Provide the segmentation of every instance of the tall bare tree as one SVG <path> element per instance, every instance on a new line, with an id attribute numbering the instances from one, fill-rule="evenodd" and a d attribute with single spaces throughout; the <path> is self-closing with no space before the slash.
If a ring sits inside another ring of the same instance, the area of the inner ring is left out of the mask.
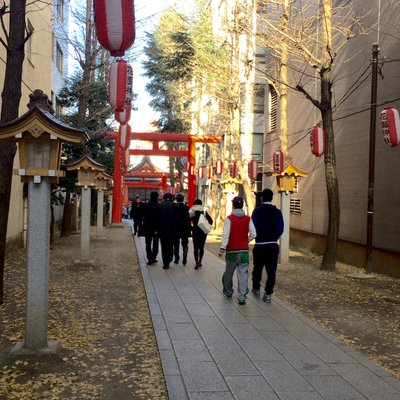
<path id="1" fill-rule="evenodd" d="M 282 74 L 278 82 L 281 87 L 286 86 L 303 94 L 320 111 L 322 123 L 326 137 L 326 151 L 324 156 L 325 170 L 325 177 L 328 201 L 328 225 L 324 253 L 320 269 L 334 270 L 336 263 L 336 252 L 340 219 L 340 209 L 333 126 L 333 104 L 332 89 L 333 85 L 332 68 L 340 50 L 349 40 L 363 31 L 360 24 L 360 17 L 356 16 L 349 1 L 345 6 L 336 6 L 333 11 L 332 0 L 311 0 L 304 2 L 293 0 L 288 7 L 286 0 L 275 1 L 265 0 L 260 0 L 268 11 L 262 17 L 262 29 L 259 36 L 259 44 L 264 43 L 275 55 L 279 59 L 291 69 L 297 81 L 289 83 Z M 313 69 L 316 73 L 320 89 L 318 98 L 312 95 L 307 84 L 302 82 L 305 76 L 309 81 L 313 76 L 309 69 Z M 288 146 L 284 141 L 281 145 Z M 335 24 L 331 23 L 335 17 Z"/>
<path id="2" fill-rule="evenodd" d="M 5 47 L 7 54 L 4 84 L 2 92 L 2 99 L 0 123 L 4 124 L 18 117 L 19 108 L 21 97 L 22 68 L 24 59 L 24 45 L 33 32 L 26 30 L 25 16 L 26 12 L 26 0 L 12 0 L 7 7 L 4 3 L 0 10 L 0 16 L 2 31 L 0 37 L 1 44 Z M 0 167 L 1 171 L 0 178 L 0 303 L 2 303 L 4 296 L 4 272 L 6 241 L 11 190 L 11 184 L 13 169 L 13 163 L 16 150 L 16 143 L 0 143 Z M 8 12 L 9 16 L 9 25 L 7 29 L 4 17 Z"/>

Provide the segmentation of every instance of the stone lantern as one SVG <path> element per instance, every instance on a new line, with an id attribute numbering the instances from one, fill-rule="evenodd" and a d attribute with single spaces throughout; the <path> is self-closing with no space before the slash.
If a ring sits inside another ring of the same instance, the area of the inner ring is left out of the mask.
<path id="1" fill-rule="evenodd" d="M 78 174 L 78 180 L 75 186 L 82 187 L 81 218 L 81 258 L 80 262 L 86 263 L 91 262 L 90 257 L 90 225 L 91 203 L 91 188 L 96 188 L 96 176 L 100 173 L 105 171 L 105 166 L 97 162 L 91 158 L 90 150 L 87 149 L 84 155 L 77 161 L 67 165 L 67 170 L 77 170 Z"/>
<path id="2" fill-rule="evenodd" d="M 279 173 L 274 173 L 277 179 L 278 190 L 281 194 L 281 210 L 284 218 L 285 228 L 280 240 L 280 256 L 279 254 L 280 264 L 289 264 L 289 249 L 290 227 L 290 201 L 291 193 L 297 192 L 298 188 L 298 179 L 301 177 L 306 177 L 308 173 L 298 168 L 291 163 L 290 163 Z"/>
<path id="3" fill-rule="evenodd" d="M 97 235 L 100 236 L 103 230 L 104 208 L 103 206 L 104 202 L 104 192 L 108 190 L 111 182 L 112 181 L 112 177 L 104 172 L 101 172 L 96 175 L 95 180 L 97 191 Z"/>
<path id="4" fill-rule="evenodd" d="M 39 354 L 56 352 L 60 347 L 57 341 L 48 342 L 47 337 L 49 262 L 49 240 L 51 183 L 56 182 L 63 173 L 60 169 L 60 160 L 61 146 L 63 142 L 79 145 L 83 145 L 88 139 L 88 135 L 83 131 L 70 127 L 54 117 L 48 97 L 40 90 L 35 90 L 30 96 L 29 109 L 25 114 L 14 120 L 0 126 L 0 140 L 18 143 L 20 167 L 15 172 L 21 176 L 21 180 L 28 183 L 28 228 L 27 261 L 26 304 L 25 333 L 24 342 L 18 343 L 12 351 L 16 354 Z"/>
<path id="5" fill-rule="evenodd" d="M 234 197 L 238 195 L 238 192 L 239 184 L 242 184 L 242 181 L 237 178 L 234 178 L 230 176 L 228 176 L 228 177 L 219 181 L 222 187 L 222 191 L 226 198 L 226 216 L 228 216 L 232 211 L 232 201 Z"/>

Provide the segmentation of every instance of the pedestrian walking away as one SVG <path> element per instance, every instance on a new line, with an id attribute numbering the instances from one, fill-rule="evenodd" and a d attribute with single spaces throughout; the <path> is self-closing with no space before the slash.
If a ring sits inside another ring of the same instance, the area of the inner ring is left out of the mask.
<path id="1" fill-rule="evenodd" d="M 263 269 L 265 268 L 267 276 L 263 298 L 263 302 L 270 303 L 276 280 L 276 274 L 279 252 L 279 247 L 278 240 L 282 234 L 284 229 L 284 223 L 282 213 L 276 206 L 272 204 L 273 194 L 272 190 L 268 189 L 264 189 L 261 193 L 262 203 L 254 209 L 251 218 L 255 227 L 257 236 L 253 250 L 252 292 L 255 295 L 260 295 L 261 281 Z"/>
<path id="2" fill-rule="evenodd" d="M 157 262 L 157 257 L 159 249 L 159 234 L 160 212 L 160 205 L 158 201 L 159 196 L 158 192 L 154 191 L 150 193 L 150 198 L 149 202 L 145 204 L 143 211 L 143 230 L 145 238 L 145 242 L 147 259 L 147 266 Z"/>
<path id="3" fill-rule="evenodd" d="M 177 226 L 177 222 L 178 214 L 177 210 L 178 206 L 174 201 L 174 196 L 170 193 L 165 193 L 163 196 L 163 201 L 160 205 L 160 215 L 159 232 L 161 244 L 161 250 L 163 265 L 163 269 L 168 269 L 173 259 L 174 243 L 176 243 L 177 233 L 178 235 Z"/>
<path id="4" fill-rule="evenodd" d="M 141 227 L 143 220 L 143 214 L 144 204 L 141 200 L 139 195 L 136 195 L 135 201 L 132 204 L 130 212 L 130 217 L 133 221 L 134 233 L 134 235 L 139 235 L 139 231 Z"/>
<path id="5" fill-rule="evenodd" d="M 213 220 L 212 218 L 203 207 L 203 203 L 201 199 L 195 199 L 193 207 L 189 210 L 189 214 L 192 228 L 192 237 L 194 250 L 195 268 L 196 270 L 202 266 L 202 259 L 204 255 L 204 246 L 207 238 L 207 234 L 201 230 L 198 224 L 200 215 L 204 215 L 207 220 L 210 224 L 213 224 Z"/>
<path id="6" fill-rule="evenodd" d="M 231 215 L 229 215 L 225 221 L 219 253 L 220 258 L 225 252 L 226 267 L 222 277 L 223 293 L 226 297 L 231 298 L 233 294 L 233 275 L 236 270 L 238 286 L 238 301 L 241 305 L 245 304 L 246 297 L 248 293 L 249 244 L 256 236 L 256 229 L 250 217 L 246 215 L 243 209 L 244 202 L 242 197 L 236 196 L 232 201 L 233 210 Z"/>
<path id="7" fill-rule="evenodd" d="M 177 232 L 176 240 L 174 244 L 174 263 L 178 264 L 180 260 L 180 244 L 182 247 L 182 264 L 185 265 L 187 264 L 188 247 L 188 242 L 190 234 L 190 227 L 189 208 L 184 202 L 184 198 L 183 194 L 179 193 L 176 195 L 177 213 L 177 218 L 176 222 Z"/>

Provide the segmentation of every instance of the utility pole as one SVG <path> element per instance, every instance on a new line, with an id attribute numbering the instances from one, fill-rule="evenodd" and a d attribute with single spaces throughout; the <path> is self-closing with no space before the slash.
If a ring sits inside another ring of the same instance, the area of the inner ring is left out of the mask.
<path id="1" fill-rule="evenodd" d="M 280 97 L 280 136 L 281 150 L 283 151 L 286 162 L 289 160 L 288 143 L 288 110 L 287 93 L 288 71 L 288 49 L 287 44 L 283 41 L 281 49 L 280 72 L 280 83 L 279 87 Z M 280 253 L 279 260 L 280 264 L 289 264 L 290 228 L 290 200 L 291 196 L 290 192 L 280 192 L 280 206 L 284 219 L 285 229 L 280 241 Z M 288 30 L 289 10 L 289 0 L 283 0 L 282 5 L 282 24 L 281 29 L 283 34 L 286 34 Z"/>
<path id="2" fill-rule="evenodd" d="M 374 178 L 375 156 L 376 119 L 377 85 L 378 65 L 379 43 L 374 43 L 372 47 L 372 62 L 371 60 L 372 70 L 371 95 L 370 116 L 370 133 L 369 156 L 369 166 L 368 189 L 368 198 L 367 221 L 367 230 L 366 253 L 366 273 L 371 275 L 372 269 L 372 250 L 373 228 L 373 212 L 374 190 Z"/>

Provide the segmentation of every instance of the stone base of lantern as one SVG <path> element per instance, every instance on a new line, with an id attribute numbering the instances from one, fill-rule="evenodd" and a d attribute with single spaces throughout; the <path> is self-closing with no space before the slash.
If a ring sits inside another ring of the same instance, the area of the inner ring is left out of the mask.
<path id="1" fill-rule="evenodd" d="M 46 347 L 35 349 L 26 348 L 24 342 L 18 342 L 11 351 L 10 354 L 18 356 L 44 355 L 51 355 L 59 353 L 62 349 L 60 342 L 56 341 L 49 341 Z"/>
<path id="2" fill-rule="evenodd" d="M 93 259 L 86 260 L 80 259 L 74 260 L 74 263 L 77 264 L 84 264 L 93 265 L 97 262 Z"/>

